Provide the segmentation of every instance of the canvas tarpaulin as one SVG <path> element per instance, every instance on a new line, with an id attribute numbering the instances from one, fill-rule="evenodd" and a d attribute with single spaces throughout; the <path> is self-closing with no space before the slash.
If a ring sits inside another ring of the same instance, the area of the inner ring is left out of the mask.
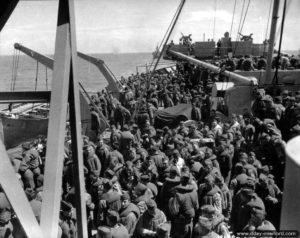
<path id="1" fill-rule="evenodd" d="M 191 118 L 192 105 L 190 104 L 178 104 L 178 105 L 157 111 L 155 118 L 155 127 L 157 128 L 161 128 L 165 126 L 174 127 L 181 121 L 184 121 L 192 119 Z"/>

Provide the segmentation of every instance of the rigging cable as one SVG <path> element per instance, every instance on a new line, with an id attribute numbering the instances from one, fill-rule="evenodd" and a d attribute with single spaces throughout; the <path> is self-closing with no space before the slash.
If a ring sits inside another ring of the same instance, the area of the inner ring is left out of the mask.
<path id="1" fill-rule="evenodd" d="M 248 11 L 251 0 L 249 0 L 248 3 L 245 13 L 243 21 L 241 27 L 240 32 L 242 32 L 245 21 Z"/>
<path id="2" fill-rule="evenodd" d="M 35 92 L 37 89 L 38 76 L 38 72 L 39 66 L 38 68 L 39 64 L 37 60 L 36 74 L 35 83 Z"/>
<path id="3" fill-rule="evenodd" d="M 282 39 L 283 35 L 284 21 L 285 23 L 286 8 L 287 0 L 284 0 L 284 4 L 282 20 L 281 25 L 280 39 L 279 44 L 278 53 L 276 59 L 276 69 L 273 80 L 273 84 L 277 85 L 278 83 L 278 74 L 279 62 L 281 51 Z"/>
<path id="4" fill-rule="evenodd" d="M 235 13 L 236 7 L 236 0 L 235 0 L 233 13 L 231 26 L 230 31 L 230 37 L 231 37 L 233 25 Z"/>
<path id="5" fill-rule="evenodd" d="M 157 60 L 153 69 L 150 74 L 151 75 L 147 75 L 148 79 L 146 79 L 146 83 L 144 91 L 141 94 L 139 99 L 137 103 L 133 115 L 132 113 L 132 117 L 134 117 L 136 113 L 140 108 L 140 106 L 143 96 L 145 96 L 150 85 L 150 81 L 153 75 L 165 49 L 168 42 L 171 34 L 181 13 L 182 10 L 185 3 L 185 0 L 181 0 L 177 11 L 176 12 L 174 17 L 173 18 L 174 20 L 171 27 L 170 31 L 169 31 L 162 49 Z M 148 108 L 148 103 L 147 106 Z"/>
<path id="6" fill-rule="evenodd" d="M 217 4 L 217 0 L 215 0 L 214 3 L 214 18 L 213 33 L 213 40 L 215 40 L 215 28 L 216 16 Z"/>
<path id="7" fill-rule="evenodd" d="M 269 32 L 268 28 L 269 30 L 269 23 L 271 15 L 272 1 L 272 0 L 270 2 L 268 17 L 266 29 L 265 36 L 265 40 L 267 40 L 268 30 Z"/>
<path id="8" fill-rule="evenodd" d="M 248 11 L 251 0 L 249 0 L 248 3 L 245 13 L 242 24 L 239 29 L 238 34 L 239 36 L 240 34 L 240 33 L 243 29 L 243 28 L 245 21 Z M 234 55 L 238 46 L 239 42 L 238 40 L 237 42 L 234 50 L 234 54 L 232 55 Z M 244 4 L 243 7 L 244 9 Z M 245 4 L 245 1 L 244 2 Z"/>
<path id="9" fill-rule="evenodd" d="M 241 23 L 243 14 L 244 12 L 245 0 L 243 2 L 242 10 L 239 23 L 238 28 L 236 40 L 237 42 L 239 38 L 240 28 Z"/>
<path id="10" fill-rule="evenodd" d="M 17 73 L 19 62 L 20 55 L 20 51 L 17 51 L 16 56 L 14 68 L 14 73 L 13 86 L 12 91 L 16 90 L 15 89 L 16 82 L 17 78 Z"/>
<path id="11" fill-rule="evenodd" d="M 48 92 L 48 78 L 47 67 L 45 67 L 46 79 L 46 89 Z"/>
<path id="12" fill-rule="evenodd" d="M 277 41 L 278 38 L 280 34 L 281 26 L 280 24 L 276 30 L 275 42 L 276 41 Z M 286 7 L 285 13 L 286 15 L 289 11 L 291 4 L 292 1 L 288 1 Z"/>
<path id="13" fill-rule="evenodd" d="M 45 67 L 46 79 L 46 89 L 48 92 L 48 77 L 47 66 Z M 47 105 L 48 108 L 50 108 L 50 102 L 48 102 Z"/>
<path id="14" fill-rule="evenodd" d="M 16 49 L 14 49 L 13 55 L 12 70 L 11 86 L 11 92 L 13 90 L 13 86 L 14 76 L 14 71 L 15 63 Z"/>
<path id="15" fill-rule="evenodd" d="M 163 44 L 164 41 L 166 37 L 167 36 L 170 29 L 180 9 L 181 4 L 180 4 L 177 9 L 168 27 L 166 32 L 165 33 L 161 42 L 158 48 L 159 50 Z M 153 58 L 151 63 L 149 67 L 150 70 L 153 65 L 155 60 L 155 59 L 156 58 Z"/>
<path id="16" fill-rule="evenodd" d="M 39 64 L 37 60 L 36 72 L 35 85 L 35 91 L 37 91 L 37 87 L 38 73 L 38 66 Z M 32 105 L 31 111 L 33 111 L 35 104 L 34 102 Z"/>
<path id="17" fill-rule="evenodd" d="M 122 88 L 123 84 L 122 83 L 114 74 L 108 66 L 104 63 L 103 62 L 104 67 L 108 70 L 113 77 L 116 83 L 118 84 L 119 88 Z"/>
<path id="18" fill-rule="evenodd" d="M 163 47 L 162 51 L 160 52 L 159 57 L 155 65 L 151 74 L 151 77 L 148 79 L 150 80 L 153 75 L 154 71 L 155 71 L 159 61 L 160 61 L 161 57 L 169 39 L 172 32 L 175 26 L 180 15 L 182 10 L 185 3 L 185 0 L 182 0 L 180 5 L 179 8 L 178 12 L 176 16 L 172 26 L 168 34 L 164 44 Z"/>
<path id="19" fill-rule="evenodd" d="M 168 34 L 169 31 L 171 27 L 173 22 L 174 22 L 175 18 L 179 11 L 180 7 L 179 5 L 168 27 L 166 32 L 165 33 L 165 34 L 158 48 L 159 49 L 161 49 L 161 45 L 162 46 L 165 39 Z M 153 66 L 155 59 L 156 58 L 153 58 L 151 63 L 149 67 L 149 69 L 150 71 L 152 66 Z M 158 52 L 159 54 L 159 51 Z M 158 58 L 157 59 L 158 61 Z"/>

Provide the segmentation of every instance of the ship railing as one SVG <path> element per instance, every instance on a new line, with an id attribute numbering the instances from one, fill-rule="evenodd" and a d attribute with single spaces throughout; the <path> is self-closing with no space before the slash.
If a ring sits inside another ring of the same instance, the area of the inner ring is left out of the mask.
<path id="1" fill-rule="evenodd" d="M 146 73 L 147 72 L 150 72 L 152 67 L 154 66 L 153 64 L 149 63 L 149 64 L 147 63 L 145 64 L 137 65 L 136 68 L 136 72 L 139 73 L 139 69 L 141 68 L 145 68 Z M 162 68 L 172 67 L 176 65 L 176 63 L 172 62 L 161 62 L 160 64 L 159 62 L 157 66 L 160 67 L 157 69 Z"/>

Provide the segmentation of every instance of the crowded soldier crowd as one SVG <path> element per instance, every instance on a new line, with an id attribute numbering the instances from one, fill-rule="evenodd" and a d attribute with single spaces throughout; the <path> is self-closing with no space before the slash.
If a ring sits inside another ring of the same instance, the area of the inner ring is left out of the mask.
<path id="1" fill-rule="evenodd" d="M 112 94 L 102 91 L 93 97 L 94 102 L 110 122 L 111 129 L 109 138 L 104 138 L 99 134 L 96 141 L 91 141 L 89 137 L 83 135 L 83 150 L 86 193 L 86 203 L 89 237 L 133 238 L 142 237 L 172 238 L 231 237 L 239 231 L 274 231 L 279 229 L 281 203 L 283 186 L 286 142 L 293 137 L 300 134 L 300 96 L 298 92 L 282 91 L 280 95 L 272 97 L 259 89 L 253 105 L 242 115 L 228 115 L 228 121 L 223 121 L 211 107 L 210 81 L 218 80 L 218 75 L 213 75 L 206 71 L 201 73 L 199 68 L 186 64 L 177 64 L 177 70 L 166 74 L 153 74 L 151 78 L 145 74 L 138 74 L 122 79 L 125 91 L 121 101 L 113 100 Z M 10 158 L 38 221 L 40 217 L 43 189 L 43 176 L 46 148 L 46 138 L 40 137 L 31 143 L 23 143 L 21 155 Z M 71 140 L 67 138 L 64 156 L 63 179 L 63 187 L 58 237 L 76 237 L 75 192 L 73 178 L 73 163 L 70 148 Z M 0 194 L 0 237 L 19 237 L 22 229 L 3 191 Z M 155 124 L 155 113 L 160 107 L 168 108 L 179 104 L 189 104 L 191 108 L 190 122 L 180 121 L 176 127 Z"/>
<path id="2" fill-rule="evenodd" d="M 258 57 L 254 57 L 250 55 L 246 55 L 243 57 L 238 57 L 240 58 L 232 57 L 234 58 L 225 57 L 221 59 L 217 56 L 212 60 L 208 60 L 210 63 L 220 67 L 221 69 L 229 71 L 241 70 L 242 71 L 265 70 L 267 65 L 267 61 L 265 57 L 262 56 Z M 275 69 L 277 64 L 279 69 L 284 70 L 289 70 L 298 69 L 300 68 L 300 64 L 299 57 L 292 55 L 291 56 L 284 54 L 280 54 L 277 60 L 277 57 L 273 58 L 272 63 L 272 68 Z"/>

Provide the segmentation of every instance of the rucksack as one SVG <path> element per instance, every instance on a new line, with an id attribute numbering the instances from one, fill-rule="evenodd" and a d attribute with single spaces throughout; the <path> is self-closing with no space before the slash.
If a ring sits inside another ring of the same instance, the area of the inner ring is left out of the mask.
<path id="1" fill-rule="evenodd" d="M 176 193 L 175 196 L 170 198 L 168 204 L 169 211 L 171 216 L 177 216 L 179 213 L 180 206 L 178 200 Z"/>

